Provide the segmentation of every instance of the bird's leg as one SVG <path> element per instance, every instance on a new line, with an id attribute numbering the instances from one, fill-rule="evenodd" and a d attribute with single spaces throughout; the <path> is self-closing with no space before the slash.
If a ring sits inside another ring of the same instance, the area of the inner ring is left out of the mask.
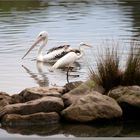
<path id="1" fill-rule="evenodd" d="M 72 69 L 74 69 L 74 67 L 69 67 L 69 70 L 71 70 L 71 72 L 76 72 Z M 75 75 L 71 74 L 72 75 L 68 74 L 70 75 L 68 76 L 79 77 L 79 75 Z"/>
<path id="2" fill-rule="evenodd" d="M 67 69 L 67 74 L 66 72 L 67 80 L 68 84 L 69 82 L 69 76 L 78 77 L 80 76 L 78 75 L 73 75 L 71 74 L 70 76 L 69 72 L 71 69 L 71 73 L 74 67 L 70 67 L 70 64 Z"/>
<path id="3" fill-rule="evenodd" d="M 68 66 L 67 71 L 67 75 L 66 73 L 67 77 L 67 81 L 69 84 L 69 74 L 70 66 Z"/>

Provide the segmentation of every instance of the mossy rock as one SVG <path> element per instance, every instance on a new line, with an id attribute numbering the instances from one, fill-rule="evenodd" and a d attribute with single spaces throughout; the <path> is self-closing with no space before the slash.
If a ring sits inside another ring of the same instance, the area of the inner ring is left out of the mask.
<path id="1" fill-rule="evenodd" d="M 76 88 L 84 82 L 81 81 L 74 81 L 76 82 L 72 82 L 65 84 L 64 89 L 65 87 L 65 92 L 68 92 L 74 89 L 75 88 Z"/>
<path id="2" fill-rule="evenodd" d="M 110 96 L 103 95 L 95 91 L 91 91 L 90 93 L 86 95 L 79 98 L 68 107 L 61 112 L 61 114 L 66 120 L 71 121 L 84 122 L 88 122 L 97 120 L 102 119 L 109 119 L 120 118 L 122 115 L 122 110 L 118 104 L 114 99 L 109 97 Z"/>
<path id="3" fill-rule="evenodd" d="M 67 93 L 62 96 L 62 98 L 66 107 L 70 105 L 74 102 L 78 100 L 76 99 L 78 99 L 88 94 L 90 94 L 94 89 L 95 91 L 96 86 L 95 82 L 93 80 L 89 80 L 85 82 L 84 82 L 77 87 L 73 89 Z"/>

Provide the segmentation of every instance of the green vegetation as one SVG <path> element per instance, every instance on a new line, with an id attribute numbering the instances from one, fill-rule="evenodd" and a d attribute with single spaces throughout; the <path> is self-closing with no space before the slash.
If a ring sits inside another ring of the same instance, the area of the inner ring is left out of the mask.
<path id="1" fill-rule="evenodd" d="M 102 55 L 97 61 L 97 70 L 96 72 L 93 68 L 89 68 L 89 75 L 90 79 L 95 81 L 96 84 L 103 87 L 105 91 L 104 95 L 105 94 L 111 89 L 114 87 L 121 85 L 125 86 L 132 85 L 140 85 L 140 49 L 139 49 L 137 44 L 133 43 L 133 44 L 131 47 L 130 52 L 127 59 L 125 69 L 123 70 L 121 70 L 119 66 L 120 62 L 120 57 L 119 59 L 117 48 L 113 47 L 109 49 L 106 49 L 105 55 L 104 56 Z"/>

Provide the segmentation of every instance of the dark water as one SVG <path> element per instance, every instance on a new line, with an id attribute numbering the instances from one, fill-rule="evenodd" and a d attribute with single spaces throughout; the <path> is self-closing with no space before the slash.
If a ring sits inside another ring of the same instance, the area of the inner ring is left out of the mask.
<path id="1" fill-rule="evenodd" d="M 83 137 L 140 137 L 140 122 L 130 121 L 124 123 L 120 122 L 114 123 L 116 122 L 109 123 L 111 122 L 107 123 L 93 124 L 59 124 L 40 126 L 42 127 L 34 126 L 30 126 L 32 127 L 26 126 L 28 127 L 23 126 L 5 127 L 2 129 L 1 128 L 0 135 L 2 137 L 8 137 L 12 138 L 16 137 L 20 138 L 20 137 L 24 138 L 26 137 L 28 138 L 33 137 L 37 138 L 41 137 L 64 138 Z"/>
<path id="2" fill-rule="evenodd" d="M 38 0 L 34 1 L 30 0 L 19 1 L 19 0 L 4 1 L 0 0 L 0 91 L 4 91 L 10 94 L 17 93 L 27 87 L 38 86 L 50 86 L 55 84 L 60 86 L 66 84 L 66 71 L 62 70 L 57 70 L 51 74 L 48 69 L 51 66 L 47 64 L 37 63 L 33 60 L 36 58 L 37 50 L 36 48 L 27 56 L 25 60 L 21 60 L 21 58 L 33 42 L 40 31 L 47 30 L 49 34 L 49 41 L 46 50 L 50 49 L 52 47 L 65 44 L 69 44 L 76 48 L 81 41 L 91 44 L 94 48 L 85 50 L 85 55 L 76 65 L 76 70 L 71 74 L 79 74 L 79 77 L 70 77 L 70 81 L 82 80 L 86 80 L 88 76 L 88 66 L 96 66 L 95 60 L 98 52 L 102 51 L 100 47 L 105 43 L 101 43 L 108 40 L 114 41 L 121 44 L 119 48 L 121 53 L 123 49 L 123 61 L 125 61 L 129 48 L 129 42 L 134 41 L 140 42 L 140 0 L 54 0 Z M 102 131 L 108 131 L 105 129 L 111 129 L 102 127 L 98 130 L 92 126 L 85 126 L 92 130 L 84 134 L 88 136 L 102 136 Z M 139 136 L 140 132 L 136 130 L 136 132 L 132 133 L 128 130 L 124 131 L 124 127 L 118 135 L 126 136 L 129 135 Z M 78 136 L 83 133 L 79 128 L 78 134 L 72 134 L 76 132 L 70 132 L 71 126 L 68 130 L 66 126 L 64 133 L 69 136 Z M 2 135 L 11 135 L 7 133 L 17 133 L 15 129 L 7 128 L 7 132 L 1 130 Z M 59 130 L 63 130 L 56 128 L 58 131 L 48 134 L 53 136 L 58 134 L 64 136 Z M 30 134 L 33 136 L 39 131 L 31 132 L 24 133 L 27 135 Z M 119 132 L 121 127 L 113 126 L 114 130 L 116 127 Z M 107 44 L 102 47 L 110 47 Z M 133 125 L 133 126 L 131 130 L 135 129 Z M 112 136 L 111 132 L 108 136 Z M 75 128 L 80 126 L 73 126 Z M 126 126 L 125 129 L 129 129 Z M 118 134 L 114 134 L 115 137 Z M 18 133 L 22 133 L 22 131 Z"/>

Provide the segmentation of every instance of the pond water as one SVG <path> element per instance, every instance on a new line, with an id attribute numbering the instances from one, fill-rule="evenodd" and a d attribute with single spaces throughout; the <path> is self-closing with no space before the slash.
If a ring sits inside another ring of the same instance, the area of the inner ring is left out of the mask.
<path id="1" fill-rule="evenodd" d="M 73 81 L 86 80 L 88 77 L 88 67 L 91 66 L 96 68 L 96 64 L 95 60 L 99 52 L 102 52 L 101 47 L 104 41 L 111 40 L 117 42 L 121 42 L 119 47 L 120 51 L 123 51 L 123 59 L 124 61 L 129 50 L 129 42 L 134 41 L 140 42 L 140 4 L 139 0 L 70 0 L 55 0 L 57 1 L 49 0 L 35 0 L 37 1 L 28 0 L 21 1 L 15 0 L 8 1 L 0 1 L 0 91 L 4 91 L 10 93 L 8 94 L 18 93 L 25 88 L 29 87 L 38 86 L 48 86 L 55 85 L 62 86 L 67 82 L 66 77 L 66 70 L 59 69 L 53 72 L 49 72 L 50 64 L 36 63 L 35 59 L 37 54 L 37 48 L 32 51 L 24 60 L 21 60 L 22 57 L 29 48 L 33 43 L 37 36 L 40 31 L 45 30 L 49 33 L 49 41 L 44 51 L 44 52 L 49 49 L 53 47 L 66 44 L 70 44 L 72 47 L 76 48 L 80 42 L 85 42 L 94 46 L 90 49 L 86 49 L 84 57 L 76 63 L 76 69 L 70 74 L 78 74 L 80 77 L 74 77 L 70 76 L 68 81 Z M 110 46 L 105 45 L 104 48 L 105 48 Z M 0 133 L 4 133 L 2 130 Z"/>
<path id="2" fill-rule="evenodd" d="M 37 53 L 37 48 L 32 51 L 24 60 L 20 60 L 30 46 L 32 45 L 37 36 L 40 31 L 44 30 L 48 31 L 49 37 L 49 41 L 44 52 L 49 49 L 53 47 L 65 44 L 70 44 L 71 46 L 76 48 L 81 41 L 94 45 L 92 49 L 85 49 L 85 55 L 82 59 L 78 61 L 77 65 L 77 69 L 71 74 L 78 74 L 80 77 L 69 77 L 69 81 L 86 80 L 88 76 L 88 66 L 96 66 L 95 58 L 100 50 L 99 46 L 100 46 L 103 41 L 107 40 L 122 41 L 123 43 L 127 43 L 133 40 L 140 40 L 139 36 L 140 32 L 140 11 L 138 7 L 140 3 L 137 1 L 131 2 L 133 1 L 125 0 L 121 1 L 117 0 L 69 0 L 45 1 L 41 0 L 32 2 L 33 1 L 16 1 L 13 0 L 9 1 L 0 1 L 0 90 L 7 92 L 11 94 L 19 92 L 23 89 L 27 87 L 37 86 L 58 85 L 63 85 L 67 82 L 66 79 L 66 72 L 63 70 L 57 70 L 52 73 L 47 69 L 51 66 L 47 64 L 37 64 L 35 60 Z M 126 46 L 122 48 L 127 52 L 128 48 L 126 44 Z"/>
<path id="3" fill-rule="evenodd" d="M 39 138 L 43 137 L 54 138 L 65 138 L 84 137 L 140 137 L 140 122 L 132 121 L 128 121 L 126 122 L 109 122 L 97 124 L 92 123 L 88 124 L 59 124 L 40 126 L 42 127 L 36 126 L 21 126 L 5 127 L 1 129 L 0 130 L 0 137 L 12 138 Z"/>

